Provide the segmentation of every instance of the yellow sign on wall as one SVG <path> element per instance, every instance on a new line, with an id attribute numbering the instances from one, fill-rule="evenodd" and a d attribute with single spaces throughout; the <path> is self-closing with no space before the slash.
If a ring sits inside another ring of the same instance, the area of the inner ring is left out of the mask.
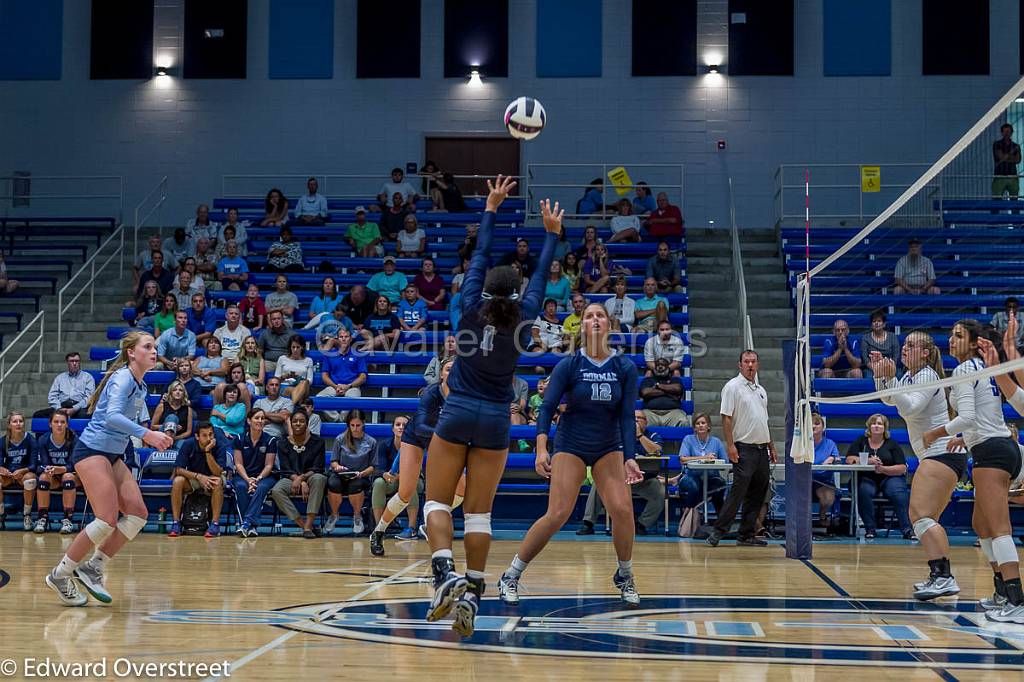
<path id="1" fill-rule="evenodd" d="M 608 177 L 619 196 L 627 195 L 633 188 L 633 183 L 627 171 L 624 167 L 620 166 L 609 170 Z"/>
<path id="2" fill-rule="evenodd" d="M 872 192 L 880 192 L 880 166 L 861 166 L 861 188 L 863 193 Z"/>

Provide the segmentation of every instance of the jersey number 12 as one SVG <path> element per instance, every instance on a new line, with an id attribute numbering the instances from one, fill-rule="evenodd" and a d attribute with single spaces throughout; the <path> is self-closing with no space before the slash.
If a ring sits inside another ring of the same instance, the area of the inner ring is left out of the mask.
<path id="1" fill-rule="evenodd" d="M 594 401 L 607 402 L 612 400 L 612 391 L 610 383 L 591 383 L 592 395 L 591 399 Z"/>

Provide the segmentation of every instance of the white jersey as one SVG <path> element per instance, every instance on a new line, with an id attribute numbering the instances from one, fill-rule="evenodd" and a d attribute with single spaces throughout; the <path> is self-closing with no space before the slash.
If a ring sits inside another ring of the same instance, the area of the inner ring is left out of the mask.
<path id="1" fill-rule="evenodd" d="M 928 388 L 918 391 L 911 391 L 882 398 L 884 403 L 896 407 L 901 418 L 905 421 L 914 455 L 923 458 L 946 454 L 949 436 L 940 438 L 928 448 L 924 447 L 923 436 L 927 431 L 944 426 L 949 419 L 945 391 L 941 388 Z M 901 377 L 886 380 L 876 379 L 876 389 L 886 389 L 938 382 L 940 378 L 933 368 L 925 366 L 912 375 L 908 372 Z"/>
<path id="2" fill-rule="evenodd" d="M 956 418 L 945 425 L 946 432 L 950 435 L 962 433 L 966 446 L 970 449 L 992 438 L 1010 437 L 1010 433 L 1005 423 L 999 389 L 992 378 L 954 384 L 951 388 L 951 403 L 957 414 Z M 960 364 L 952 373 L 952 377 L 964 377 L 985 368 L 985 364 L 980 358 L 973 358 Z"/>

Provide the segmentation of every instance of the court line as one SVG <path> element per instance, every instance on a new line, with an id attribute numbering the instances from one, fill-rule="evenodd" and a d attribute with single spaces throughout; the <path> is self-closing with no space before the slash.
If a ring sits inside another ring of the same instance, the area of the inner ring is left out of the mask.
<path id="1" fill-rule="evenodd" d="M 808 559 L 801 559 L 801 562 L 807 567 L 829 586 L 834 591 L 840 596 L 849 598 L 851 595 L 847 592 L 837 583 Z"/>
<path id="2" fill-rule="evenodd" d="M 427 559 L 421 559 L 398 571 L 380 582 L 345 600 L 338 606 L 319 615 L 315 618 L 319 623 L 326 619 L 328 612 L 332 617 L 348 606 L 362 599 L 427 562 Z M 231 663 L 228 669 L 230 673 L 225 676 L 218 675 L 205 678 L 203 682 L 212 682 L 223 679 L 253 660 L 275 649 L 297 635 L 303 633 L 300 631 L 292 631 L 282 635 L 235 661 Z"/>

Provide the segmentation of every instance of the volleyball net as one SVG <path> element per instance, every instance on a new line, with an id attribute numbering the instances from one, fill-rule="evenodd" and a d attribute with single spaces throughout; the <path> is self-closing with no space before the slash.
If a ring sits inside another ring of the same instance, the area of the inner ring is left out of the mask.
<path id="1" fill-rule="evenodd" d="M 1024 77 L 1015 83 L 944 153 L 870 222 L 850 228 L 837 224 L 828 208 L 830 183 L 808 184 L 809 205 L 819 207 L 820 220 L 810 210 L 806 227 L 782 226 L 783 249 L 795 296 L 797 328 L 791 457 L 797 462 L 813 462 L 812 413 L 819 412 L 831 427 L 862 427 L 869 416 L 880 413 L 895 421 L 896 410 L 878 402 L 883 397 L 921 389 L 922 385 L 876 391 L 867 360 L 870 349 L 879 349 L 896 362 L 902 374 L 900 351 L 905 335 L 918 331 L 930 334 L 942 356 L 946 375 L 959 363 L 949 355 L 948 336 L 957 319 L 972 319 L 1001 328 L 1017 297 L 1024 306 L 1024 200 L 1019 173 L 1024 170 L 1019 146 L 1024 138 Z M 924 386 L 939 388 L 1024 368 L 1024 358 L 960 379 L 947 378 Z M 860 167 L 863 193 L 886 189 L 885 165 Z M 849 329 L 845 343 L 837 343 L 833 330 Z M 1008 123 L 1013 129 L 1006 140 L 1002 131 Z M 1008 419 L 1019 417 L 1007 406 Z"/>

